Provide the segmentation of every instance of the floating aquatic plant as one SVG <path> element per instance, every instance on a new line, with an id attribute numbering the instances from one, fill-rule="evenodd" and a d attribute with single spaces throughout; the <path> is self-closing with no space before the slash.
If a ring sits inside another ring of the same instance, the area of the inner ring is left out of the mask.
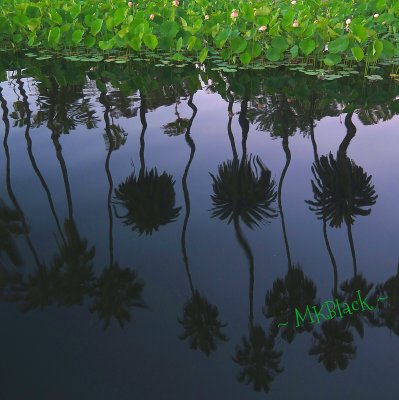
<path id="1" fill-rule="evenodd" d="M 100 54 L 115 51 L 137 54 L 150 51 L 155 55 L 162 51 L 169 52 L 174 62 L 193 61 L 203 63 L 213 51 L 230 64 L 250 65 L 255 60 L 273 63 L 286 60 L 329 67 L 342 63 L 349 64 L 364 63 L 366 71 L 369 65 L 382 60 L 393 60 L 399 56 L 399 2 L 395 0 L 362 0 L 348 2 L 334 1 L 325 2 L 318 0 L 311 1 L 267 0 L 261 2 L 254 0 L 236 0 L 232 3 L 203 0 L 184 1 L 154 0 L 145 3 L 120 0 L 101 2 L 97 0 L 37 0 L 33 2 L 22 0 L 3 0 L 0 12 L 0 47 L 19 50 L 26 49 L 48 50 L 52 54 L 68 53 L 69 57 L 83 53 Z"/>

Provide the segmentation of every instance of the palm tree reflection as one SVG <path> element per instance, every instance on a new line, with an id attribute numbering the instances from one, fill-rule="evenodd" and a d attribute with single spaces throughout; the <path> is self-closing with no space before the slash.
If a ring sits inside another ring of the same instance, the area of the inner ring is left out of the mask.
<path id="1" fill-rule="evenodd" d="M 99 318 L 104 322 L 104 329 L 108 328 L 113 317 L 116 318 L 120 326 L 123 327 L 125 322 L 130 320 L 130 309 L 134 307 L 142 308 L 145 306 L 141 297 L 144 285 L 138 278 L 136 272 L 127 268 L 120 268 L 116 262 L 104 270 L 99 278 L 97 278 L 91 293 L 93 301 L 90 311 L 98 314 Z"/>
<path id="2" fill-rule="evenodd" d="M 255 325 L 250 328 L 248 339 L 243 336 L 242 343 L 242 347 L 237 346 L 235 357 L 232 359 L 242 368 L 238 376 L 238 380 L 248 385 L 252 385 L 253 389 L 258 392 L 260 391 L 269 392 L 271 384 L 277 374 L 283 372 L 283 369 L 279 367 L 282 353 L 274 350 L 274 341 L 273 337 L 267 336 L 261 326 Z"/>
<path id="3" fill-rule="evenodd" d="M 314 165 L 319 166 L 320 164 L 320 159 L 318 154 L 317 145 L 315 137 L 315 119 L 319 116 L 319 120 L 325 113 L 325 111 L 336 112 L 336 106 L 329 103 L 328 104 L 327 110 L 323 110 L 318 109 L 318 105 L 322 104 L 320 97 L 313 90 L 312 93 L 309 97 L 309 106 L 307 114 L 307 121 L 308 129 L 304 132 L 304 136 L 308 130 L 311 141 L 313 149 L 314 159 Z M 323 222 L 323 236 L 324 240 L 331 263 L 333 271 L 333 278 L 334 282 L 333 289 L 333 295 L 335 299 L 338 295 L 338 270 L 336 260 L 332 250 L 328 236 L 327 229 L 327 222 L 324 212 L 321 218 Z M 324 207 L 326 206 L 324 203 L 320 205 Z"/>
<path id="4" fill-rule="evenodd" d="M 180 339 L 189 341 L 190 347 L 192 349 L 198 349 L 208 356 L 217 349 L 216 340 L 225 341 L 229 340 L 222 330 L 227 324 L 219 321 L 219 312 L 216 306 L 210 304 L 190 283 L 191 293 L 191 298 L 185 303 L 183 311 L 183 318 L 178 320 L 184 329 L 184 333 L 180 337 Z"/>
<path id="5" fill-rule="evenodd" d="M 337 284 L 337 268 L 334 257 L 332 259 L 334 274 L 334 295 L 342 303 L 352 304 L 359 290 L 363 297 L 369 299 L 371 304 L 375 303 L 376 297 L 371 291 L 373 284 L 367 282 L 365 278 L 357 273 L 357 262 L 351 227 L 354 223 L 357 215 L 366 216 L 371 213 L 371 206 L 376 203 L 377 195 L 371 182 L 372 177 L 368 175 L 347 156 L 347 149 L 356 132 L 356 128 L 352 121 L 352 113 L 348 113 L 345 119 L 346 135 L 340 145 L 336 158 L 331 154 L 316 159 L 312 167 L 313 176 L 312 185 L 314 200 L 306 202 L 310 205 L 310 209 L 323 221 L 323 231 L 326 239 L 326 222 L 332 227 L 340 227 L 343 222 L 346 224 L 353 262 L 354 277 L 342 283 L 338 293 Z M 309 352 L 310 355 L 318 355 L 318 360 L 330 371 L 337 369 L 344 369 L 348 366 L 349 360 L 354 359 L 356 354 L 356 348 L 353 344 L 353 336 L 350 329 L 354 328 L 362 339 L 364 335 L 364 322 L 374 326 L 378 326 L 376 312 L 369 312 L 363 313 L 353 313 L 345 316 L 343 320 L 335 320 L 327 321 L 322 324 L 322 333 L 314 333 L 315 341 Z M 331 257 L 331 251 L 328 240 L 325 241 Z"/>
<path id="6" fill-rule="evenodd" d="M 24 233 L 24 229 L 21 224 L 21 220 L 19 215 L 17 211 L 8 207 L 0 198 L 0 256 L 5 253 L 14 265 L 21 265 L 22 261 L 19 251 L 14 241 L 14 237 L 20 235 Z"/>
<path id="7" fill-rule="evenodd" d="M 50 106 L 49 126 L 52 131 L 52 140 L 56 150 L 56 154 L 61 168 L 67 200 L 68 208 L 68 217 L 64 223 L 64 232 L 60 233 L 62 240 L 62 245 L 58 244 L 58 254 L 56 254 L 51 265 L 51 275 L 53 276 L 54 296 L 58 304 L 68 306 L 77 304 L 82 305 L 85 297 L 89 294 L 94 278 L 93 271 L 93 261 L 95 254 L 95 247 L 88 248 L 88 241 L 80 236 L 73 214 L 73 203 L 67 166 L 62 153 L 62 148 L 59 139 L 60 133 L 54 123 L 54 109 L 55 105 Z M 43 275 L 44 271 L 38 271 Z M 25 101 L 28 107 L 27 98 Z"/>
<path id="8" fill-rule="evenodd" d="M 275 350 L 275 341 L 273 335 L 267 334 L 262 327 L 254 322 L 253 304 L 254 292 L 254 258 L 248 242 L 244 236 L 241 230 L 238 219 L 235 219 L 235 225 L 236 234 L 239 244 L 243 248 L 249 264 L 249 273 L 250 277 L 249 284 L 249 327 L 248 338 L 243 335 L 241 345 L 236 345 L 236 352 L 233 361 L 239 365 L 241 369 L 237 378 L 239 381 L 252 386 L 255 391 L 261 391 L 268 392 L 275 376 L 283 371 L 279 366 L 282 354 L 283 353 Z"/>
<path id="9" fill-rule="evenodd" d="M 22 229 L 21 233 L 24 234 L 27 245 L 31 252 L 37 266 L 42 265 L 38 254 L 34 246 L 30 237 L 30 230 L 23 211 L 13 190 L 11 176 L 11 159 L 8 144 L 8 139 L 10 131 L 10 125 L 8 117 L 8 111 L 7 104 L 2 94 L 2 90 L 0 87 L 0 102 L 3 113 L 2 118 L 5 126 L 5 130 L 3 142 L 4 152 L 5 150 L 6 166 L 6 185 L 7 191 L 15 210 L 18 214 L 18 218 L 21 223 Z M 26 131 L 29 131 L 30 127 L 30 122 L 31 112 L 28 106 L 26 109 L 26 117 L 23 118 L 23 123 L 26 124 Z M 21 70 L 18 70 L 17 75 L 20 82 L 20 87 L 22 82 L 20 79 Z"/>
<path id="10" fill-rule="evenodd" d="M 309 355 L 314 355 L 318 356 L 318 362 L 323 364 L 327 371 L 332 372 L 338 368 L 342 370 L 346 369 L 349 363 L 349 361 L 355 359 L 357 347 L 353 343 L 353 335 L 345 324 L 341 320 L 331 319 L 333 320 L 325 321 L 321 326 L 322 333 L 313 332 L 314 340 L 313 344 L 309 351 Z"/>
<path id="11" fill-rule="evenodd" d="M 68 207 L 68 217 L 65 221 L 62 230 L 59 225 L 51 195 L 47 185 L 37 166 L 32 150 L 32 144 L 29 134 L 31 112 L 29 108 L 28 98 L 24 89 L 22 80 L 18 77 L 19 89 L 23 99 L 22 104 L 27 116 L 24 120 L 26 124 L 26 131 L 25 135 L 28 146 L 28 152 L 33 168 L 46 192 L 52 212 L 58 226 L 61 239 L 61 243 L 57 243 L 59 252 L 54 256 L 50 268 L 41 262 L 27 234 L 27 223 L 11 188 L 9 153 L 7 143 L 9 128 L 8 124 L 4 144 L 7 161 L 7 185 L 10 196 L 18 210 L 16 214 L 6 207 L 0 207 L 0 230 L 0 235 L 5 237 L 0 244 L 7 245 L 7 252 L 13 256 L 15 262 L 19 261 L 15 252 L 11 253 L 12 248 L 3 233 L 3 226 L 12 234 L 20 232 L 25 234 L 28 244 L 34 255 L 36 262 L 36 270 L 31 272 L 27 277 L 11 275 L 1 267 L 1 279 L 5 276 L 10 282 L 10 286 L 5 295 L 6 300 L 21 302 L 21 311 L 29 311 L 37 308 L 41 309 L 54 304 L 65 306 L 83 305 L 88 297 L 92 299 L 91 311 L 97 313 L 104 323 L 106 329 L 114 316 L 121 326 L 130 319 L 130 308 L 134 306 L 143 307 L 141 295 L 144 284 L 138 280 L 135 272 L 128 269 L 121 269 L 113 259 L 113 252 L 110 251 L 111 262 L 109 268 L 105 269 L 98 279 L 94 276 L 93 271 L 95 248 L 88 246 L 88 241 L 79 234 L 74 218 L 72 197 L 68 175 L 67 166 L 62 154 L 62 148 L 58 140 L 59 134 L 52 122 L 55 107 L 50 106 L 49 121 L 49 126 L 52 131 L 52 139 L 56 149 L 57 158 L 60 164 L 64 181 Z M 109 137 L 114 131 L 109 123 L 108 110 L 106 110 L 106 131 L 110 140 L 108 156 L 106 162 L 106 171 L 109 172 L 109 158 L 115 146 L 113 138 Z M 8 123 L 6 103 L 2 100 L 3 118 Z M 111 210 L 112 178 L 108 195 L 108 209 Z M 111 217 L 110 240 L 112 244 L 112 219 Z M 3 220 L 7 222 L 7 226 L 3 224 Z M 23 225 L 19 229 L 19 221 Z"/>
<path id="12" fill-rule="evenodd" d="M 177 108 L 180 103 L 179 99 L 175 104 L 175 110 L 176 120 L 172 122 L 170 122 L 162 126 L 162 130 L 163 129 L 165 134 L 169 136 L 177 136 L 182 134 L 186 132 L 190 123 L 190 120 L 186 118 L 181 118 Z"/>
<path id="13" fill-rule="evenodd" d="M 140 138 L 140 154 L 141 168 L 138 176 L 133 172 L 124 182 L 120 183 L 115 192 L 116 203 L 121 205 L 127 210 L 126 214 L 121 216 L 117 214 L 117 217 L 122 219 L 125 225 L 131 226 L 133 231 L 137 231 L 141 235 L 144 233 L 150 235 L 161 227 L 177 220 L 181 207 L 175 207 L 175 200 L 174 181 L 171 175 L 164 172 L 159 176 L 156 167 L 148 171 L 145 166 L 144 149 L 145 147 L 144 136 L 147 126 L 145 115 L 146 113 L 146 104 L 145 97 L 141 94 L 140 117 L 142 125 L 142 130 Z"/>
<path id="14" fill-rule="evenodd" d="M 390 277 L 387 281 L 382 284 L 377 285 L 375 292 L 375 296 L 376 300 L 381 299 L 378 304 L 377 314 L 380 326 L 385 326 L 391 331 L 395 334 L 399 336 L 399 262 L 396 275 Z"/>
<path id="15" fill-rule="evenodd" d="M 245 225 L 251 228 L 259 225 L 263 221 L 268 222 L 277 216 L 273 204 L 276 198 L 275 183 L 271 176 L 271 172 L 264 164 L 258 156 L 247 156 L 246 144 L 249 127 L 248 121 L 246 117 L 247 111 L 246 102 L 241 102 L 240 124 L 242 128 L 242 159 L 239 161 L 233 136 L 231 130 L 231 122 L 232 114 L 231 110 L 232 100 L 229 104 L 229 117 L 228 132 L 233 154 L 233 159 L 223 163 L 218 168 L 218 176 L 211 175 L 213 183 L 213 194 L 211 197 L 213 203 L 212 216 L 228 222 L 234 221 L 235 225 L 241 219 Z"/>
<path id="16" fill-rule="evenodd" d="M 249 264 L 249 273 L 250 277 L 249 284 L 249 315 L 248 338 L 243 335 L 241 345 L 236 345 L 236 352 L 233 361 L 239 365 L 241 369 L 237 378 L 239 381 L 252 386 L 255 391 L 261 391 L 268 392 L 275 376 L 283 371 L 279 366 L 282 354 L 283 353 L 275 350 L 275 341 L 273 335 L 266 334 L 263 328 L 259 325 L 254 323 L 253 303 L 254 293 L 254 258 L 248 242 L 244 236 L 241 230 L 238 219 L 234 219 L 236 234 L 239 244 L 243 248 Z"/>
<path id="17" fill-rule="evenodd" d="M 368 216 L 371 212 L 371 206 L 375 204 L 378 197 L 371 182 L 372 176 L 367 174 L 362 167 L 355 164 L 355 162 L 347 157 L 347 149 L 351 140 L 355 136 L 356 129 L 351 120 L 351 112 L 345 117 L 345 122 L 347 129 L 347 133 L 341 144 L 336 159 L 330 152 L 329 156 L 322 156 L 319 162 L 313 164 L 312 169 L 314 180 L 312 180 L 312 187 L 314 195 L 314 200 L 306 202 L 310 205 L 310 209 L 321 219 L 328 221 L 331 227 L 340 227 L 343 222 L 346 224 L 353 262 L 354 273 L 355 277 L 357 273 L 357 265 L 355 249 L 352 234 L 352 225 L 354 224 L 356 216 Z"/>
<path id="18" fill-rule="evenodd" d="M 368 282 L 360 273 L 351 279 L 344 281 L 340 286 L 342 292 L 341 299 L 344 302 L 351 305 L 353 301 L 358 299 L 358 295 L 357 292 L 360 291 L 362 298 L 367 298 L 367 303 L 370 303 L 370 305 L 375 306 L 377 302 L 375 294 L 372 290 L 374 284 Z M 345 316 L 344 322 L 346 327 L 354 327 L 361 338 L 364 338 L 364 322 L 372 326 L 377 326 L 378 322 L 377 318 L 376 311 L 365 310 L 364 312 L 354 312 L 351 314 Z"/>
<path id="19" fill-rule="evenodd" d="M 35 272 L 31 274 L 24 280 L 21 275 L 18 280 L 14 281 L 11 288 L 11 293 L 6 296 L 6 300 L 21 303 L 21 311 L 25 312 L 37 309 L 43 310 L 46 307 L 52 305 L 57 294 L 54 283 L 55 279 L 54 272 L 42 264 L 36 267 Z"/>
<path id="20" fill-rule="evenodd" d="M 142 293 L 145 285 L 138 277 L 136 272 L 128 268 L 120 268 L 117 261 L 114 261 L 113 222 L 113 218 L 111 204 L 111 200 L 113 188 L 113 182 L 110 167 L 110 160 L 113 151 L 118 149 L 120 145 L 125 143 L 125 139 L 122 139 L 120 134 L 123 130 L 110 121 L 111 106 L 106 93 L 100 94 L 100 102 L 104 108 L 105 137 L 107 145 L 108 151 L 105 163 L 105 171 L 107 176 L 109 187 L 107 198 L 107 206 L 109 221 L 109 228 L 108 232 L 109 244 L 109 264 L 103 271 L 99 277 L 93 283 L 90 295 L 92 296 L 93 302 L 90 311 L 97 314 L 100 319 L 104 322 L 104 329 L 107 329 L 110 325 L 112 318 L 116 319 L 122 328 L 126 322 L 130 321 L 130 309 L 134 307 L 142 308 L 146 307 L 142 298 Z M 122 137 L 126 138 L 126 134 Z"/>
<path id="21" fill-rule="evenodd" d="M 11 163 L 8 145 L 8 138 L 10 127 L 8 116 L 8 110 L 6 102 L 2 95 L 0 89 L 0 100 L 3 111 L 3 119 L 5 126 L 4 146 L 6 158 L 6 181 L 7 191 L 14 206 L 16 214 L 8 208 L 3 209 L 4 216 L 8 219 L 12 217 L 16 223 L 17 219 L 21 224 L 20 228 L 15 225 L 8 224 L 8 228 L 24 234 L 28 246 L 34 258 L 37 270 L 33 275 L 30 275 L 26 282 L 23 279 L 22 274 L 12 274 L 3 267 L 1 273 L 1 278 L 7 280 L 1 285 L 9 284 L 12 286 L 5 296 L 6 301 L 23 301 L 22 310 L 26 311 L 37 307 L 41 308 L 53 302 L 53 296 L 52 285 L 46 266 L 42 263 L 30 237 L 28 225 L 25 216 L 12 188 L 11 177 Z M 29 131 L 31 123 L 31 112 L 26 93 L 23 88 L 23 83 L 21 79 L 21 71 L 17 70 L 17 81 L 23 100 L 18 102 L 19 115 L 22 115 L 19 125 L 22 126 L 26 125 L 26 131 L 25 136 L 29 135 Z M 8 245 L 8 251 L 18 264 L 21 260 L 17 253 L 13 254 L 16 249 L 7 240 L 6 236 L 4 245 Z M 17 118 L 14 114 L 14 118 Z"/>
<path id="22" fill-rule="evenodd" d="M 303 122 L 290 100 L 284 93 L 279 93 L 267 99 L 266 104 L 266 112 L 252 109 L 252 117 L 258 124 L 258 130 L 269 130 L 272 137 L 281 137 L 285 159 L 285 163 L 279 180 L 277 192 L 278 209 L 280 216 L 288 266 L 288 271 L 283 279 L 277 278 L 273 284 L 273 288 L 266 293 L 263 313 L 266 318 L 272 318 L 271 333 L 275 338 L 278 334 L 290 344 L 294 339 L 297 333 L 312 331 L 313 325 L 306 323 L 297 329 L 295 325 L 295 307 L 305 307 L 309 304 L 315 304 L 317 288 L 311 280 L 305 276 L 300 265 L 293 266 L 286 227 L 282 198 L 283 185 L 292 158 L 289 146 L 289 138 Z M 279 327 L 280 322 L 286 326 Z"/>
<path id="23" fill-rule="evenodd" d="M 165 172 L 159 175 L 156 168 L 139 174 L 139 176 L 131 175 L 123 182 L 121 183 L 115 191 L 115 196 L 117 203 L 123 205 L 127 210 L 126 214 L 122 216 L 117 214 L 117 217 L 123 219 L 125 225 L 131 226 L 133 231 L 137 231 L 141 235 L 143 234 L 150 235 L 161 227 L 177 220 L 181 207 L 175 207 L 175 200 L 174 181 L 172 177 Z"/>
<path id="24" fill-rule="evenodd" d="M 212 210 L 212 217 L 217 217 L 230 223 L 233 220 L 241 219 L 245 225 L 249 227 L 258 226 L 261 221 L 273 219 L 276 215 L 272 206 L 276 198 L 275 186 L 274 182 L 271 178 L 271 172 L 263 163 L 259 157 L 254 157 L 250 156 L 247 160 L 243 159 L 240 163 L 235 160 L 225 162 L 218 167 L 218 176 L 211 175 L 213 182 L 213 188 L 214 194 L 211 196 L 214 206 Z"/>
<path id="25" fill-rule="evenodd" d="M 227 336 L 221 331 L 227 324 L 218 321 L 219 312 L 216 306 L 210 304 L 206 298 L 202 296 L 194 286 L 189 267 L 189 261 L 186 246 L 186 233 L 191 209 L 189 192 L 187 184 L 188 173 L 195 154 L 195 143 L 191 136 L 191 127 L 197 112 L 197 108 L 192 101 L 194 96 L 191 95 L 188 102 L 189 107 L 193 110 L 192 116 L 189 121 L 186 132 L 185 137 L 186 142 L 190 149 L 190 156 L 185 169 L 182 180 L 182 184 L 185 202 L 185 216 L 182 229 L 181 243 L 183 256 L 185 267 L 189 282 L 191 293 L 191 297 L 185 304 L 183 310 L 183 318 L 178 320 L 184 329 L 184 333 L 180 337 L 180 339 L 189 341 L 190 349 L 198 349 L 208 356 L 212 351 L 216 351 L 216 340 L 227 341 Z"/>
<path id="26" fill-rule="evenodd" d="M 239 162 L 231 129 L 232 107 L 232 101 L 230 96 L 228 133 L 233 153 L 233 160 L 225 162 L 218 167 L 218 176 L 211 175 L 213 182 L 213 193 L 211 197 L 213 203 L 212 216 L 228 222 L 233 221 L 237 239 L 244 252 L 249 264 L 249 328 L 248 338 L 244 336 L 241 345 L 237 346 L 233 361 L 241 367 L 238 377 L 239 381 L 252 386 L 255 391 L 263 391 L 268 392 L 275 375 L 283 371 L 279 367 L 282 353 L 274 350 L 274 338 L 266 334 L 262 327 L 254 323 L 253 301 L 254 293 L 254 258 L 250 246 L 241 229 L 240 221 L 251 228 L 258 226 L 263 221 L 270 221 L 277 216 L 273 204 L 276 199 L 275 182 L 271 178 L 271 172 L 263 163 L 259 157 L 247 156 L 246 144 L 249 130 L 249 123 L 247 119 L 247 101 L 242 102 L 239 122 L 242 129 L 242 158 Z"/>
<path id="27" fill-rule="evenodd" d="M 58 253 L 54 258 L 52 265 L 52 272 L 55 274 L 54 279 L 55 290 L 57 302 L 62 305 L 68 306 L 73 305 L 82 305 L 84 300 L 85 296 L 89 294 L 94 279 L 93 270 L 93 262 L 95 254 L 95 247 L 88 248 L 88 241 L 80 236 L 74 220 L 66 220 L 64 224 L 64 229 L 66 241 L 66 245 L 58 246 Z"/>
<path id="28" fill-rule="evenodd" d="M 297 333 L 308 332 L 313 331 L 313 324 L 307 320 L 297 328 L 296 325 L 296 314 L 295 309 L 304 310 L 309 305 L 316 304 L 316 298 L 317 288 L 311 279 L 304 274 L 302 268 L 299 264 L 288 269 L 287 273 L 283 279 L 278 278 L 273 282 L 273 286 L 271 290 L 267 291 L 265 298 L 265 305 L 263 312 L 266 318 L 273 318 L 271 329 L 273 336 L 280 334 L 283 339 L 290 343 L 293 341 Z M 279 327 L 279 323 L 288 325 Z"/>

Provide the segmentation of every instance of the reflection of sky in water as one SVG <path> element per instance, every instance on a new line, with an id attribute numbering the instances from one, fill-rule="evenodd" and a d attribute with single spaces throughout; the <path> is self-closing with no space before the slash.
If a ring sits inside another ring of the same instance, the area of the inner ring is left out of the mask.
<path id="1" fill-rule="evenodd" d="M 188 350 L 188 344 L 178 339 L 183 330 L 176 318 L 181 318 L 184 304 L 191 294 L 184 266 L 180 242 L 184 213 L 182 177 L 190 152 L 183 135 L 172 137 L 162 134 L 160 127 L 176 118 L 174 105 L 159 108 L 146 114 L 148 126 L 145 136 L 145 161 L 148 169 L 156 167 L 161 174 L 165 170 L 175 178 L 176 205 L 183 207 L 178 221 L 163 227 L 152 236 L 139 236 L 114 217 L 114 251 L 120 265 L 134 268 L 146 283 L 144 295 L 148 310 L 133 310 L 131 323 L 122 330 L 115 323 L 104 333 L 100 321 L 84 307 L 59 308 L 51 307 L 42 312 L 19 313 L 15 304 L 0 303 L 2 317 L 0 370 L 7 399 L 33 398 L 50 399 L 90 398 L 187 399 L 221 398 L 238 399 L 262 397 L 235 379 L 239 367 L 232 362 L 235 347 L 248 332 L 248 264 L 243 251 L 238 245 L 233 226 L 210 217 L 212 181 L 209 173 L 217 173 L 218 164 L 233 158 L 227 132 L 227 105 L 219 95 L 196 92 L 193 102 L 199 109 L 191 130 L 196 150 L 187 181 L 191 203 L 191 213 L 187 231 L 187 251 L 194 284 L 210 303 L 217 305 L 221 321 L 227 322 L 229 342 L 220 344 L 218 351 L 207 358 L 201 352 Z M 329 373 L 307 353 L 311 342 L 311 334 L 298 335 L 291 346 L 278 339 L 276 348 L 284 352 L 281 364 L 284 370 L 271 385 L 269 399 L 304 398 L 373 398 L 378 394 L 392 394 L 397 386 L 391 375 L 398 365 L 395 355 L 398 350 L 397 338 L 386 329 L 366 328 L 363 342 L 354 332 L 358 355 L 346 370 Z M 398 200 L 398 118 L 371 126 L 363 126 L 355 115 L 353 119 L 357 132 L 348 149 L 348 155 L 371 176 L 379 197 L 369 217 L 357 217 L 353 229 L 359 271 L 371 282 L 381 282 L 395 274 L 398 260 L 396 229 L 399 225 Z M 104 128 L 101 106 L 94 107 L 101 121 L 96 129 L 88 131 L 81 126 L 60 138 L 70 180 L 75 216 L 80 234 L 96 247 L 95 267 L 99 274 L 109 261 L 107 199 L 108 183 L 104 168 L 106 154 L 103 136 Z M 311 141 L 299 134 L 289 138 L 292 160 L 283 185 L 283 204 L 291 257 L 317 285 L 319 298 L 330 299 L 333 282 L 333 273 L 322 235 L 322 225 L 303 201 L 312 198 L 310 167 L 314 159 Z M 24 128 L 11 128 L 8 143 L 10 151 L 13 188 L 30 226 L 32 240 L 44 259 L 49 261 L 57 249 L 54 235 L 56 230 L 45 195 L 32 168 L 27 154 Z M 266 329 L 269 323 L 262 314 L 265 294 L 276 278 L 285 276 L 287 264 L 280 218 L 252 231 L 241 225 L 255 257 L 254 318 Z M 67 217 L 66 197 L 60 170 L 48 129 L 43 126 L 30 132 L 35 158 L 51 191 L 60 220 Z M 114 120 L 130 134 L 125 145 L 112 153 L 110 165 L 115 189 L 134 169 L 139 170 L 140 118 Z M 248 152 L 260 156 L 278 183 L 285 159 L 280 139 L 271 139 L 268 133 L 258 131 L 251 124 L 248 139 Z M 317 123 L 315 134 L 319 156 L 336 151 L 346 132 L 338 118 L 328 117 Z M 328 232 L 339 270 L 339 282 L 352 277 L 352 262 L 345 226 Z M 8 200 L 5 184 L 5 157 L 1 156 L 0 197 Z M 238 151 L 241 157 L 241 129 L 235 114 L 232 127 Z M 3 95 L 7 100 L 10 113 L 16 96 L 3 81 Z M 178 107 L 181 118 L 190 118 L 192 111 L 184 99 Z M 17 242 L 29 260 L 23 239 Z M 35 114 L 35 97 L 29 97 L 31 108 Z M 241 104 L 235 103 L 232 111 L 238 112 Z M 4 125 L 1 123 L 1 141 L 4 137 Z M 28 261 L 23 270 L 32 268 Z"/>

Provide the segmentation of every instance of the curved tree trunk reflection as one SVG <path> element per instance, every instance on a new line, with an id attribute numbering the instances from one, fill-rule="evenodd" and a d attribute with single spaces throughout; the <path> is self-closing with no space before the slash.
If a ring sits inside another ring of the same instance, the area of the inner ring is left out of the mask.
<path id="1" fill-rule="evenodd" d="M 66 165 L 65 160 L 62 153 L 62 147 L 59 141 L 60 133 L 58 132 L 54 122 L 56 117 L 56 111 L 55 106 L 56 104 L 52 101 L 50 101 L 49 114 L 48 123 L 48 127 L 51 132 L 51 137 L 53 144 L 55 148 L 57 160 L 58 160 L 60 165 L 63 178 L 67 201 L 68 209 L 69 220 L 72 221 L 73 219 L 73 207 L 72 198 L 69 180 L 68 173 Z M 58 85 L 54 77 L 51 78 L 52 86 L 52 91 L 49 98 L 57 98 Z"/>
<path id="2" fill-rule="evenodd" d="M 323 220 L 323 236 L 326 246 L 331 262 L 333 270 L 333 277 L 334 281 L 333 292 L 335 298 L 338 293 L 338 270 L 335 258 L 328 238 L 327 231 L 327 224 L 325 216 L 323 212 L 322 222 Z M 312 114 L 309 119 L 310 130 L 310 134 L 313 150 L 315 166 L 319 166 L 320 161 L 319 160 L 317 145 L 315 138 L 314 129 L 314 122 Z"/>
<path id="3" fill-rule="evenodd" d="M 146 97 L 140 91 L 140 119 L 142 126 L 142 130 L 140 136 L 140 166 L 141 164 L 140 171 L 140 175 L 144 175 L 145 173 L 145 133 L 147 128 L 146 113 L 147 112 L 146 107 Z"/>
<path id="4" fill-rule="evenodd" d="M 193 121 L 197 113 L 197 108 L 192 101 L 193 99 L 193 95 L 190 95 L 188 102 L 189 107 L 194 111 L 191 117 L 185 134 L 185 138 L 186 142 L 190 149 L 190 154 L 182 179 L 182 186 L 184 195 L 185 207 L 186 211 L 183 224 L 181 239 L 181 243 L 183 255 L 184 262 L 192 293 L 194 295 L 194 288 L 191 275 L 189 268 L 189 264 L 186 247 L 186 232 L 191 209 L 190 206 L 190 199 L 189 192 L 187 184 L 187 179 L 190 167 L 194 157 L 195 151 L 195 144 L 190 134 Z"/>
<path id="5" fill-rule="evenodd" d="M 282 188 L 285 177 L 291 161 L 291 153 L 289 147 L 289 143 L 288 134 L 283 137 L 282 143 L 283 147 L 286 158 L 286 162 L 283 169 L 279 182 L 278 187 L 278 205 L 281 218 L 282 227 L 286 252 L 288 260 L 288 267 L 291 268 L 292 266 L 291 257 L 288 240 L 287 236 L 286 229 L 284 214 L 282 204 Z"/>
<path id="6" fill-rule="evenodd" d="M 108 142 L 108 149 L 107 156 L 105 162 L 105 170 L 109 186 L 107 197 L 107 207 L 109 223 L 109 252 L 110 260 L 109 265 L 112 266 L 114 262 L 113 233 L 113 215 L 112 210 L 111 203 L 113 188 L 113 183 L 112 176 L 110 170 L 110 159 L 115 146 L 110 126 L 110 121 L 109 117 L 110 109 L 110 105 L 105 93 L 101 93 L 99 102 L 105 107 L 104 113 L 105 131 L 107 136 Z"/>
<path id="7" fill-rule="evenodd" d="M 30 123 L 26 126 L 25 137 L 27 144 L 27 150 L 28 154 L 32 167 L 40 182 L 46 194 L 49 204 L 51 212 L 53 216 L 59 233 L 62 241 L 66 245 L 65 237 L 62 231 L 58 216 L 56 212 L 54 204 L 51 193 L 47 184 L 36 162 L 35 158 L 33 154 L 32 145 L 32 140 L 30 136 Z M 29 107 L 28 97 L 24 88 L 22 80 L 19 78 L 17 78 L 18 87 L 21 94 L 27 115 L 29 116 L 31 115 L 31 111 Z"/>
<path id="8" fill-rule="evenodd" d="M 234 103 L 234 98 L 230 90 L 228 88 L 227 92 L 227 96 L 229 100 L 228 105 L 228 121 L 227 130 L 229 138 L 231 145 L 233 156 L 233 160 L 237 161 L 238 163 L 238 155 L 232 130 L 232 128 L 233 110 L 232 110 Z"/>
<path id="9" fill-rule="evenodd" d="M 339 147 L 337 159 L 338 157 L 338 162 L 343 163 L 347 156 L 347 150 L 351 141 L 354 137 L 356 133 L 356 127 L 352 121 L 353 112 L 351 112 L 346 115 L 345 120 L 345 125 L 347 129 L 347 132 L 344 138 Z M 352 232 L 352 222 L 347 219 L 349 218 L 344 218 L 347 228 L 348 239 L 350 246 L 353 265 L 354 275 L 355 277 L 357 274 L 357 261 L 355 247 Z"/>
<path id="10" fill-rule="evenodd" d="M 22 225 L 24 233 L 25 238 L 28 246 L 32 254 L 36 264 L 39 269 L 41 265 L 38 254 L 32 243 L 29 232 L 29 228 L 24 214 L 14 193 L 12 188 L 11 177 L 11 161 L 9 149 L 8 144 L 8 139 L 10 131 L 10 124 L 8 118 L 8 111 L 7 104 L 2 94 L 2 90 L 0 87 L 0 99 L 1 107 L 3 111 L 3 121 L 5 126 L 5 130 L 3 142 L 3 145 L 5 153 L 6 163 L 6 184 L 7 192 L 13 204 L 19 215 Z M 27 114 L 27 123 L 26 130 L 30 130 L 30 121 L 31 113 L 28 107 Z M 20 74 L 20 71 L 17 73 Z"/>

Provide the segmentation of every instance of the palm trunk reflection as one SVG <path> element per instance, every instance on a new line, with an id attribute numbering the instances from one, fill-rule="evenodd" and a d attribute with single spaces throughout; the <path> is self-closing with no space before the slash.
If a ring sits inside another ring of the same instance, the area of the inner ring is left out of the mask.
<path id="1" fill-rule="evenodd" d="M 190 150 L 190 154 L 182 179 L 182 185 L 185 203 L 185 215 L 182 229 L 181 244 L 185 268 L 189 283 L 191 294 L 191 298 L 184 304 L 183 311 L 183 318 L 179 319 L 179 323 L 183 326 L 184 332 L 180 337 L 181 340 L 188 340 L 190 347 L 201 351 L 207 356 L 217 350 L 217 341 L 228 341 L 227 337 L 221 330 L 227 325 L 219 320 L 219 312 L 216 306 L 212 305 L 194 286 L 189 266 L 189 261 L 186 246 L 186 232 L 191 210 L 189 193 L 187 181 L 189 170 L 195 154 L 195 143 L 191 136 L 191 127 L 197 112 L 197 108 L 193 102 L 193 95 L 190 95 L 188 103 L 193 112 L 188 124 L 185 136 L 185 140 Z"/>

